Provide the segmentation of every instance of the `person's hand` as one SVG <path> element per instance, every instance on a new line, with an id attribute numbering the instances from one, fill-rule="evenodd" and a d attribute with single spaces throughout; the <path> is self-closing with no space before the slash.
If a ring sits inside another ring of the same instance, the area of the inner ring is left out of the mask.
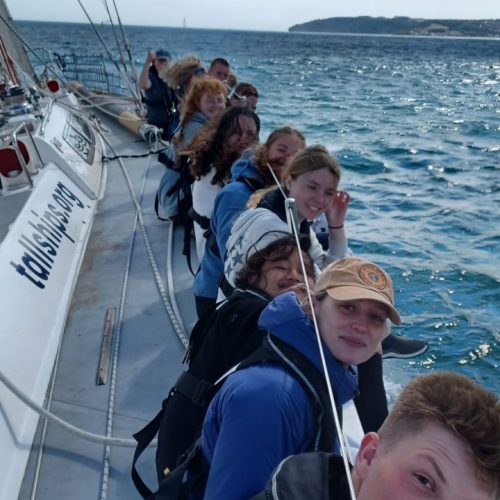
<path id="1" fill-rule="evenodd" d="M 345 191 L 338 190 L 336 193 L 332 203 L 325 213 L 328 225 L 336 227 L 343 226 L 346 214 L 350 200 L 350 195 Z"/>
<path id="2" fill-rule="evenodd" d="M 149 49 L 147 56 L 146 62 L 152 64 L 156 58 L 156 53 L 150 50 Z"/>

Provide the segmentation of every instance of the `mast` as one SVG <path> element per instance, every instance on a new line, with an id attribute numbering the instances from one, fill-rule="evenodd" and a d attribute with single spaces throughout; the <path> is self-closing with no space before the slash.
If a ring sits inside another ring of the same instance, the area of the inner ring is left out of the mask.
<path id="1" fill-rule="evenodd" d="M 17 36 L 12 32 L 17 32 L 12 18 L 4 0 L 0 0 L 0 37 L 7 54 L 7 57 L 4 56 L 2 50 L 2 57 L 5 67 L 9 67 L 14 70 L 19 69 L 33 77 L 36 78 L 35 72 L 23 45 L 18 36 Z M 16 84 L 20 82 L 13 81 L 12 83 Z"/>

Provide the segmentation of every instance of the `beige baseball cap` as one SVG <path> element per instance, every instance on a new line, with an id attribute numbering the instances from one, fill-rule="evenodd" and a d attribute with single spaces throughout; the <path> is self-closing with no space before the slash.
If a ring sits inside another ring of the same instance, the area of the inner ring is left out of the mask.
<path id="1" fill-rule="evenodd" d="M 365 299 L 374 300 L 388 306 L 388 318 L 396 325 L 401 324 L 401 318 L 394 305 L 394 296 L 392 280 L 386 272 L 373 263 L 357 257 L 348 257 L 339 260 L 329 265 L 322 271 L 316 283 L 315 292 L 326 291 L 334 300 L 343 301 Z"/>

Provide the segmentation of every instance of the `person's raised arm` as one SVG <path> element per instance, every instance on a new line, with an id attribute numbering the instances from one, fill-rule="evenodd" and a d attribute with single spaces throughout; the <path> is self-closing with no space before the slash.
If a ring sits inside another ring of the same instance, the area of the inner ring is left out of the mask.
<path id="1" fill-rule="evenodd" d="M 151 82 L 149 78 L 149 70 L 154 61 L 156 57 L 154 51 L 148 51 L 148 54 L 139 78 L 139 85 L 142 90 L 148 90 L 151 86 Z"/>

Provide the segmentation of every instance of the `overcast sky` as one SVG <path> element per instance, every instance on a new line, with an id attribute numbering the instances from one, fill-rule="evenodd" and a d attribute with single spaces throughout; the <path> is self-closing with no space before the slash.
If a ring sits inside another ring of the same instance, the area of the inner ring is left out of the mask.
<path id="1" fill-rule="evenodd" d="M 182 26 L 184 19 L 187 27 L 198 28 L 238 29 L 284 31 L 294 24 L 312 20 L 340 16 L 357 16 L 362 15 L 392 17 L 403 16 L 422 18 L 473 19 L 485 19 L 500 18 L 500 0 L 342 0 L 257 0 L 232 2 L 220 0 L 115 0 L 123 23 L 127 24 L 165 26 Z M 76 0 L 6 0 L 13 19 L 55 21 L 86 22 L 86 18 Z M 101 22 L 108 19 L 104 6 L 104 0 L 80 0 L 95 22 Z M 112 0 L 107 0 L 110 9 L 114 9 Z"/>

